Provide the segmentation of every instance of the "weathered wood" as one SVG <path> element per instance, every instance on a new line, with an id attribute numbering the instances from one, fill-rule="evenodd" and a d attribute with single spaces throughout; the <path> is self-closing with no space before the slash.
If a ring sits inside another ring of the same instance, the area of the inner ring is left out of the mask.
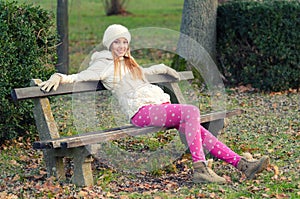
<path id="1" fill-rule="evenodd" d="M 45 149 L 44 147 L 49 148 L 47 149 L 54 148 L 71 148 L 75 147 L 88 145 L 93 144 L 100 142 L 105 142 L 109 140 L 119 139 L 130 135 L 132 136 L 145 134 L 150 132 L 154 132 L 159 130 L 162 128 L 156 127 L 149 127 L 141 128 L 133 126 L 125 126 L 127 127 L 122 127 L 113 129 L 109 129 L 105 131 L 100 131 L 81 134 L 67 137 L 64 137 L 56 139 L 45 140 L 41 141 L 37 141 L 33 143 L 33 148 L 38 149 Z"/>
<path id="2" fill-rule="evenodd" d="M 60 137 L 59 134 L 57 126 L 51 110 L 51 106 L 49 101 L 48 98 L 39 98 L 33 100 L 34 104 L 33 112 L 38 132 L 40 133 L 39 135 L 42 140 L 58 138 Z M 34 86 L 41 82 L 38 80 L 32 80 L 30 85 Z"/>
<path id="3" fill-rule="evenodd" d="M 100 81 L 89 81 L 87 82 L 78 82 L 70 84 L 61 84 L 56 91 L 52 91 L 47 93 L 40 90 L 40 88 L 36 86 L 37 87 L 16 88 L 11 91 L 11 95 L 14 101 L 15 100 L 23 100 L 27 99 L 40 98 L 44 97 L 62 95 L 76 93 L 86 92 L 90 92 L 104 90 L 106 89 Z M 148 79 L 150 83 L 159 83 L 172 82 L 176 81 L 173 77 L 166 75 L 151 75 L 147 76 L 147 80 Z M 185 71 L 183 72 L 179 72 L 181 81 L 182 80 L 189 80 L 194 78 L 192 72 L 190 71 Z"/>
<path id="4" fill-rule="evenodd" d="M 101 82 L 99 81 L 90 81 L 86 82 L 81 82 L 69 84 L 61 84 L 57 90 L 55 91 L 48 92 L 44 92 L 40 90 L 40 87 L 34 86 L 36 87 L 31 87 L 19 88 L 13 89 L 11 93 L 13 100 L 21 100 L 38 98 L 42 98 L 52 96 L 63 95 L 75 93 L 86 92 L 105 90 L 105 89 Z"/>
<path id="5" fill-rule="evenodd" d="M 50 103 L 48 99 L 49 98 L 37 98 L 33 99 L 34 106 L 33 111 L 37 129 L 41 140 L 46 140 L 58 138 L 60 137 L 57 126 L 52 113 Z M 63 179 L 65 176 L 64 166 L 63 159 L 59 157 L 57 157 L 51 152 L 53 151 L 43 151 L 44 159 L 46 165 L 48 176 L 53 175 Z M 41 82 L 40 80 L 32 80 L 30 84 L 34 86 Z"/>
<path id="6" fill-rule="evenodd" d="M 114 140 L 126 137 L 130 135 L 131 136 L 143 135 L 144 134 L 156 132 L 163 129 L 159 127 L 147 127 L 141 128 L 133 126 L 118 127 L 120 128 L 109 129 L 105 131 L 101 131 L 86 133 L 67 137 L 57 138 L 59 139 L 54 139 L 39 141 L 33 143 L 33 148 L 37 149 L 58 148 L 72 148 L 77 147 L 104 142 L 111 140 Z M 205 123 L 209 121 L 212 121 L 221 119 L 235 115 L 241 114 L 243 112 L 240 110 L 235 110 L 231 111 L 219 112 L 201 115 L 201 122 Z"/>
<path id="7" fill-rule="evenodd" d="M 91 156 L 90 152 L 87 148 L 83 147 L 78 147 L 80 148 L 76 148 L 76 150 L 73 154 L 74 171 L 73 182 L 75 184 L 79 186 L 91 186 L 94 184 L 93 181 L 93 177 L 91 164 L 93 160 L 92 156 Z"/>
<path id="8" fill-rule="evenodd" d="M 175 99 L 173 99 L 177 101 L 177 103 L 184 104 L 186 103 L 185 99 L 178 84 L 176 83 L 172 83 L 173 82 L 169 83 L 165 83 L 166 86 L 172 91 L 175 96 Z"/>
<path id="9" fill-rule="evenodd" d="M 201 116 L 201 123 L 204 123 L 217 120 L 222 119 L 229 117 L 236 116 L 234 115 L 239 115 L 243 113 L 243 110 L 239 109 L 233 109 L 235 110 L 223 111 L 219 112 L 215 112 L 207 114 Z"/>
<path id="10" fill-rule="evenodd" d="M 66 149 L 48 149 L 43 151 L 49 151 L 55 158 L 62 159 L 66 157 L 70 158 L 73 160 L 74 168 L 72 180 L 73 183 L 79 186 L 92 186 L 93 184 L 93 180 L 92 169 L 91 164 L 93 160 L 92 155 L 95 154 L 98 148 L 96 147 L 85 146 L 81 147 Z M 53 166 L 53 170 L 52 172 L 47 174 L 50 175 L 55 176 L 60 179 L 65 179 L 65 175 L 63 176 L 57 176 L 57 168 Z M 65 168 L 64 162 L 62 162 L 62 167 Z"/>

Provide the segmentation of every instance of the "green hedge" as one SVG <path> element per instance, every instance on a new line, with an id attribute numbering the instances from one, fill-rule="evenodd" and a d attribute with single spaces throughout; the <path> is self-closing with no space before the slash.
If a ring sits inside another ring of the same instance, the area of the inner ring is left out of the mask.
<path id="1" fill-rule="evenodd" d="M 28 101 L 23 101 L 16 104 L 12 100 L 10 95 L 11 89 L 21 87 L 29 86 L 30 79 L 35 78 L 46 78 L 55 71 L 53 65 L 56 61 L 56 50 L 55 46 L 57 42 L 56 30 L 53 21 L 53 15 L 44 10 L 39 7 L 24 4 L 20 5 L 16 2 L 0 1 L 0 84 L 1 88 L 0 93 L 0 141 L 6 139 L 12 138 L 18 135 L 23 135 L 27 132 L 34 132 L 34 122 L 32 112 L 32 102 Z"/>
<path id="2" fill-rule="evenodd" d="M 300 87 L 300 6 L 299 0 L 281 1 L 276 0 L 254 1 L 248 1 L 234 0 L 220 5 L 218 9 L 217 30 L 218 37 L 217 46 L 219 66 L 224 75 L 230 83 L 234 85 L 241 84 L 250 84 L 254 87 L 266 91 L 277 91 Z"/>

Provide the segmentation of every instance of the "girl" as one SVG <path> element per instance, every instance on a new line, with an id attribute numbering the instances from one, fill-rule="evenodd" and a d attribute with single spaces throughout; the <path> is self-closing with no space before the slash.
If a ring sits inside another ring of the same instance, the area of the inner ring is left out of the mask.
<path id="1" fill-rule="evenodd" d="M 100 80 L 107 89 L 112 91 L 116 95 L 121 106 L 124 112 L 128 117 L 133 125 L 140 127 L 155 126 L 171 128 L 175 128 L 181 133 L 185 134 L 186 138 L 192 157 L 194 170 L 193 181 L 196 183 L 224 183 L 227 181 L 222 177 L 218 176 L 214 171 L 207 167 L 207 163 L 205 158 L 204 149 L 208 150 L 215 157 L 225 161 L 244 173 L 250 180 L 254 177 L 256 173 L 260 172 L 266 168 L 269 163 L 269 158 L 265 156 L 258 160 L 254 161 L 249 161 L 243 158 L 234 152 L 221 142 L 200 124 L 200 114 L 199 110 L 196 106 L 185 104 L 171 104 L 169 95 L 165 93 L 160 87 L 150 84 L 145 77 L 145 74 L 167 74 L 177 79 L 180 78 L 177 72 L 173 69 L 163 64 L 155 65 L 148 68 L 143 68 L 139 66 L 130 54 L 129 44 L 131 40 L 131 36 L 127 28 L 119 24 L 115 24 L 110 26 L 105 30 L 103 38 L 103 45 L 108 49 L 103 51 L 93 53 L 89 66 L 86 70 L 76 74 L 68 75 L 57 73 L 53 74 L 48 81 L 43 82 L 39 85 L 43 91 L 48 92 L 52 89 L 56 90 L 60 83 L 69 83 L 81 81 Z"/>

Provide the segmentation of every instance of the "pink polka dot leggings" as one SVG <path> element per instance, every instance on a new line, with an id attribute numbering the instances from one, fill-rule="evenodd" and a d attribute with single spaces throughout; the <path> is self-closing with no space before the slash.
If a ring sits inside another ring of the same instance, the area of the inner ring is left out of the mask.
<path id="1" fill-rule="evenodd" d="M 206 161 L 204 152 L 204 148 L 217 158 L 225 161 L 231 164 L 236 167 L 241 157 L 221 142 L 212 134 L 207 130 L 200 124 L 200 111 L 196 106 L 183 104 L 161 104 L 159 105 L 148 105 L 144 106 L 132 117 L 131 122 L 136 126 L 142 127 L 151 126 L 155 126 L 171 128 L 176 128 L 180 133 L 184 133 L 191 153 L 193 162 L 202 161 Z"/>

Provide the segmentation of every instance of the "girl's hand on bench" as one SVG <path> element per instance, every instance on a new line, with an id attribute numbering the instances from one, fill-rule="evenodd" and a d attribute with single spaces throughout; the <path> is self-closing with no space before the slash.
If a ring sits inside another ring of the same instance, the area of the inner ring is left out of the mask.
<path id="1" fill-rule="evenodd" d="M 53 87 L 54 92 L 55 91 L 56 91 L 59 85 L 62 78 L 58 73 L 54 73 L 49 79 L 50 80 L 44 81 L 41 83 L 37 85 L 42 88 L 39 88 L 44 92 L 50 92 Z"/>
<path id="2" fill-rule="evenodd" d="M 150 67 L 146 69 L 148 74 L 167 74 L 174 78 L 178 81 L 180 80 L 180 76 L 178 72 L 172 68 L 163 64 L 159 64 L 157 65 L 153 65 Z"/>

